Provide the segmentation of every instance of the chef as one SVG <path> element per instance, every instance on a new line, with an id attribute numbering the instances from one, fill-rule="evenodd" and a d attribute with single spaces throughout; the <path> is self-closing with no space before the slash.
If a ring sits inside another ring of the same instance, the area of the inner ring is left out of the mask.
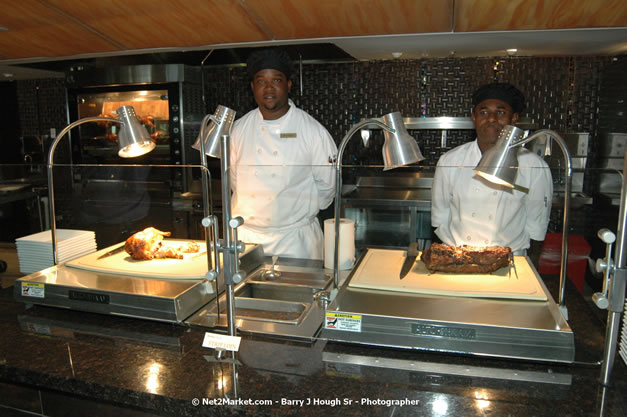
<path id="1" fill-rule="evenodd" d="M 335 193 L 335 173 L 333 165 L 337 152 L 337 147 L 327 130 L 310 115 L 295 106 L 288 96 L 291 87 L 292 63 L 286 52 L 279 49 L 264 49 L 252 53 L 247 62 L 253 95 L 258 106 L 235 122 L 231 134 L 231 184 L 233 192 L 232 215 L 244 217 L 245 224 L 238 229 L 238 239 L 250 243 L 262 244 L 265 255 L 276 255 L 288 257 L 319 260 L 323 258 L 323 235 L 317 216 L 318 212 L 331 204 Z"/>
<path id="2" fill-rule="evenodd" d="M 534 153 L 520 147 L 518 153 L 519 166 L 515 189 L 491 183 L 475 174 L 473 170 L 480 160 L 483 153 L 494 145 L 503 126 L 515 124 L 524 106 L 524 96 L 516 87 L 507 83 L 494 83 L 481 86 L 472 95 L 472 118 L 476 131 L 476 140 L 457 147 L 442 155 L 437 164 L 432 187 L 432 225 L 437 236 L 443 243 L 454 246 L 466 245 L 477 246 L 509 246 L 516 255 L 524 255 L 532 245 L 534 253 L 539 253 L 540 241 L 544 240 L 549 220 L 553 188 L 550 171 L 544 160 Z"/>

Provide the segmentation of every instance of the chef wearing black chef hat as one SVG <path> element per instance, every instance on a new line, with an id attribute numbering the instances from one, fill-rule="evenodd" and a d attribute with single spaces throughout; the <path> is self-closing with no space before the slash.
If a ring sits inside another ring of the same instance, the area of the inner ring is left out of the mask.
<path id="1" fill-rule="evenodd" d="M 545 161 L 534 153 L 522 148 L 518 152 L 519 166 L 515 189 L 493 184 L 477 176 L 473 170 L 480 160 L 483 152 L 495 145 L 501 130 L 505 125 L 514 125 L 525 106 L 524 96 L 519 89 L 508 83 L 491 83 L 479 87 L 472 96 L 472 117 L 477 136 L 476 140 L 466 143 L 447 152 L 439 158 L 434 178 L 432 192 L 432 225 L 437 236 L 443 243 L 454 246 L 466 245 L 477 246 L 504 246 L 512 248 L 515 255 L 523 255 L 533 245 L 536 252 L 545 236 L 549 220 L 553 190 L 550 171 Z"/>
<path id="2" fill-rule="evenodd" d="M 253 95 L 258 106 L 235 122 L 231 135 L 231 184 L 233 192 L 233 216 L 243 216 L 245 222 L 238 230 L 238 236 L 243 242 L 262 244 L 265 255 L 277 255 L 286 257 L 321 260 L 323 256 L 323 234 L 317 218 L 318 212 L 331 204 L 335 193 L 335 176 L 332 164 L 337 154 L 336 145 L 327 130 L 307 113 L 297 107 L 288 97 L 291 87 L 292 63 L 287 53 L 283 49 L 270 48 L 253 52 L 247 62 Z"/>

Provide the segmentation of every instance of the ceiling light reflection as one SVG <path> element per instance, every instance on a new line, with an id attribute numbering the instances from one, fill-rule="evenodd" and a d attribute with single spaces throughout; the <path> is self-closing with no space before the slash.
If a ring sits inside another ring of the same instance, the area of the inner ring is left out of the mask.
<path id="1" fill-rule="evenodd" d="M 148 367 L 147 371 L 146 388 L 149 392 L 153 393 L 157 393 L 158 389 L 160 386 L 160 382 L 159 378 L 162 365 L 158 363 L 154 362 L 146 366 Z"/>
<path id="2" fill-rule="evenodd" d="M 447 399 L 443 396 L 438 396 L 435 400 L 432 405 L 432 409 L 435 414 L 436 412 L 436 415 L 447 415 L 448 409 L 448 403 Z"/>
<path id="3" fill-rule="evenodd" d="M 485 391 L 475 391 L 475 395 L 477 407 L 481 410 L 484 410 L 489 408 L 490 404 L 489 398 L 487 392 Z"/>

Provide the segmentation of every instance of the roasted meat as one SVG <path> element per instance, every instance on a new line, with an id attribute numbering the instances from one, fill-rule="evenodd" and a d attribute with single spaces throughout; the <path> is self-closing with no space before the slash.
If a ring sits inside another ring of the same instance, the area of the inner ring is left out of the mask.
<path id="1" fill-rule="evenodd" d="M 127 239 L 125 243 L 125 250 L 132 258 L 140 260 L 148 260 L 153 259 L 156 257 L 167 257 L 165 256 L 158 256 L 162 247 L 163 236 L 170 236 L 171 232 L 164 232 L 152 227 L 150 227 L 134 234 Z"/>
<path id="2" fill-rule="evenodd" d="M 142 260 L 146 260 L 162 258 L 184 259 L 184 253 L 195 253 L 200 251 L 200 245 L 195 242 L 188 242 L 178 245 L 164 245 L 163 240 L 164 236 L 170 236 L 171 232 L 164 232 L 152 227 L 150 227 L 134 234 L 127 239 L 125 243 L 125 250 L 133 259 Z"/>
<path id="3" fill-rule="evenodd" d="M 488 273 L 493 272 L 510 264 L 512 257 L 512 253 L 511 248 L 498 246 L 481 247 L 463 246 L 455 247 L 438 243 L 434 243 L 429 248 L 422 252 L 421 259 L 430 271 L 435 271 L 461 273 Z"/>

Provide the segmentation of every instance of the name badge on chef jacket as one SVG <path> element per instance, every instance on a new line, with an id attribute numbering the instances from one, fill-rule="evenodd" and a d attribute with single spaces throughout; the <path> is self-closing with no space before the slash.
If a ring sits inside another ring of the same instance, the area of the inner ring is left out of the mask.
<path id="1" fill-rule="evenodd" d="M 296 138 L 297 136 L 297 134 L 295 133 L 280 133 L 280 138 L 287 138 L 285 139 L 292 138 Z"/>

